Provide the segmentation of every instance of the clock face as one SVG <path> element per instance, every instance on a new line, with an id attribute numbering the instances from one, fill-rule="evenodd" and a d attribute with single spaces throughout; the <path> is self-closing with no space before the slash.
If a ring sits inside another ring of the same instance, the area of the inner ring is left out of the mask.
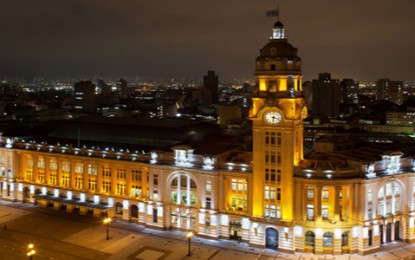
<path id="1" fill-rule="evenodd" d="M 266 112 L 265 119 L 269 124 L 278 124 L 282 119 L 282 118 L 281 114 L 275 111 L 272 111 L 267 113 Z"/>

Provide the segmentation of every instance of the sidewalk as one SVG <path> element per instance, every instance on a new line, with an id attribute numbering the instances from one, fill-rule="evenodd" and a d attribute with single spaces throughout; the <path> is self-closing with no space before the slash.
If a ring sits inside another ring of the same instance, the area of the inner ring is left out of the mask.
<path id="1" fill-rule="evenodd" d="M 191 256 L 187 256 L 188 248 L 187 232 L 172 230 L 159 230 L 151 229 L 139 224 L 126 222 L 122 220 L 114 219 L 109 228 L 110 239 L 106 241 L 106 226 L 102 224 L 100 219 L 37 206 L 21 203 L 8 203 L 0 200 L 0 206 L 4 207 L 0 214 L 0 224 L 23 217 L 26 222 L 35 216 L 29 213 L 37 212 L 45 216 L 50 216 L 51 221 L 62 223 L 73 223 L 59 229 L 62 238 L 47 235 L 50 241 L 57 238 L 56 242 L 59 247 L 75 245 L 79 247 L 89 248 L 91 254 L 98 250 L 108 256 L 104 259 L 114 260 L 123 259 L 144 259 L 148 260 L 165 259 L 198 259 L 227 260 L 231 259 L 246 260 L 260 259 L 265 260 L 275 259 L 294 260 L 327 260 L 331 259 L 342 260 L 396 260 L 400 259 L 415 260 L 415 244 L 409 244 L 401 242 L 390 243 L 382 247 L 382 251 L 366 256 L 361 256 L 356 254 L 334 255 L 317 255 L 302 253 L 288 254 L 268 249 L 261 249 L 249 247 L 247 243 L 222 239 L 216 240 L 201 238 L 196 235 L 191 239 Z M 32 228 L 37 236 L 46 236 L 47 233 L 40 228 Z M 41 222 L 40 226 L 46 224 Z"/>

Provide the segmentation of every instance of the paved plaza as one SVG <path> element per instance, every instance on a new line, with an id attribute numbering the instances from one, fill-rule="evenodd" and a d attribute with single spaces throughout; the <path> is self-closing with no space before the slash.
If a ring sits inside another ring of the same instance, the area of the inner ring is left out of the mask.
<path id="1" fill-rule="evenodd" d="M 244 260 L 275 260 L 279 259 L 292 260 L 328 260 L 332 259 L 341 260 L 384 260 L 415 259 L 415 245 L 399 242 L 389 244 L 383 247 L 381 252 L 366 256 L 348 254 L 339 256 L 327 255 L 315 255 L 302 253 L 288 254 L 266 249 L 251 248 L 245 243 L 229 240 L 212 240 L 195 237 L 192 238 L 191 248 L 191 256 L 187 256 L 189 247 L 185 232 L 173 231 L 162 231 L 146 228 L 140 225 L 116 220 L 110 224 L 109 239 L 106 239 L 106 226 L 97 218 L 68 213 L 48 208 L 19 203 L 11 203 L 0 201 L 0 260 L 28 259 L 27 254 L 27 244 L 34 243 L 36 254 L 33 259 L 61 259 L 65 260 L 86 259 L 106 259 L 110 260 L 135 259 L 151 260 L 198 259 L 227 260 L 233 259 Z"/>

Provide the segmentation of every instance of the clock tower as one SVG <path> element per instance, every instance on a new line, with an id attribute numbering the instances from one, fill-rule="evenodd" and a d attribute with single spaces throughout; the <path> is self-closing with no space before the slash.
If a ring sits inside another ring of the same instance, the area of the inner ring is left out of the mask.
<path id="1" fill-rule="evenodd" d="M 297 56 L 297 50 L 286 39 L 284 26 L 279 20 L 274 24 L 269 42 L 260 50 L 260 54 L 256 59 L 255 75 L 257 84 L 252 99 L 252 106 L 250 110 L 250 117 L 253 122 L 253 162 L 254 166 L 253 187 L 253 198 L 252 213 L 253 217 L 269 221 L 275 220 L 283 226 L 291 226 L 293 220 L 294 204 L 294 168 L 303 158 L 303 120 L 307 115 L 307 111 L 302 94 L 301 58 Z"/>

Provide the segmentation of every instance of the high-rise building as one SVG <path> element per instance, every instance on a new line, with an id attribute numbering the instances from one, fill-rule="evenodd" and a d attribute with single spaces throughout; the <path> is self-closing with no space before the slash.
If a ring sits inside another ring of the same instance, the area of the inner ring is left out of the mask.
<path id="1" fill-rule="evenodd" d="M 387 100 L 393 103 L 400 105 L 403 103 L 403 82 L 401 81 L 395 81 L 388 79 L 379 79 L 376 83 L 376 89 L 377 99 L 378 101 L 383 100 Z"/>
<path id="2" fill-rule="evenodd" d="M 340 82 L 342 95 L 341 96 L 341 102 L 345 104 L 358 104 L 359 90 L 359 82 L 352 79 L 344 79 Z"/>
<path id="3" fill-rule="evenodd" d="M 219 84 L 219 80 L 218 75 L 215 74 L 215 71 L 211 71 L 213 70 L 207 72 L 209 73 L 203 77 L 203 84 L 204 88 L 206 88 L 210 90 L 211 94 L 211 103 L 216 104 L 218 104 L 219 100 L 219 88 L 218 90 Z"/>
<path id="4" fill-rule="evenodd" d="M 122 79 L 121 79 L 117 81 L 116 84 L 117 91 L 119 95 L 121 98 L 125 98 L 128 97 L 128 85 L 126 80 Z"/>
<path id="5" fill-rule="evenodd" d="M 312 80 L 313 106 L 312 111 L 312 115 L 320 115 L 330 117 L 336 117 L 340 115 L 339 110 L 339 104 L 341 100 L 341 90 L 339 80 L 331 78 L 331 73 L 320 73 L 318 79 Z"/>
<path id="6" fill-rule="evenodd" d="M 75 83 L 74 88 L 74 99 L 75 97 L 74 106 L 74 110 L 79 112 L 83 112 L 94 113 L 96 112 L 95 87 L 95 85 L 90 81 L 83 81 Z"/>

